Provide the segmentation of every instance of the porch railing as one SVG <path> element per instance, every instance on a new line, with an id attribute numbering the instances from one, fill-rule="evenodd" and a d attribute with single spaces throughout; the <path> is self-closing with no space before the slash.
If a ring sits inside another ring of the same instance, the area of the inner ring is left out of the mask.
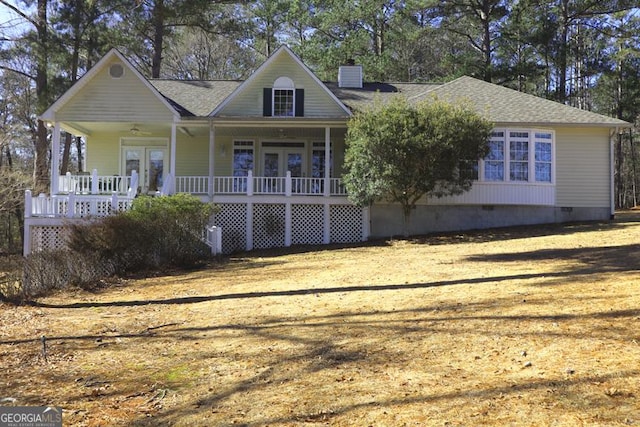
<path id="1" fill-rule="evenodd" d="M 132 197 L 120 195 L 114 192 L 111 196 L 99 195 L 82 195 L 71 193 L 67 195 L 57 195 L 47 196 L 41 193 L 38 197 L 33 197 L 30 190 L 25 191 L 25 218 L 35 217 L 66 218 L 105 217 L 119 211 L 128 210 L 131 206 L 133 199 Z"/>
<path id="2" fill-rule="evenodd" d="M 100 194 L 110 194 L 115 193 L 132 195 L 128 194 L 134 186 L 134 181 L 137 182 L 137 175 L 135 172 L 130 176 L 120 176 L 116 175 L 108 176 L 99 176 L 95 168 L 91 174 L 81 174 L 73 175 L 69 172 L 65 175 L 59 177 L 59 182 L 58 189 L 60 193 L 91 194 L 95 195 Z"/>
<path id="3" fill-rule="evenodd" d="M 247 176 L 231 177 L 227 176 L 221 177 L 214 177 L 214 194 L 222 194 L 229 195 L 234 194 L 257 195 L 282 195 L 289 196 L 293 195 L 330 196 L 347 196 L 346 190 L 340 178 L 329 178 L 329 184 L 328 191 L 325 191 L 326 183 L 325 178 L 293 177 L 288 172 L 286 177 L 254 177 L 250 171 Z"/>
<path id="4" fill-rule="evenodd" d="M 255 176 L 250 172 L 248 176 L 218 176 L 213 178 L 213 194 L 237 195 L 279 195 L 290 196 L 294 195 L 309 196 L 346 196 L 347 193 L 340 178 L 329 178 L 328 191 L 325 191 L 327 181 L 323 178 L 303 177 L 291 177 L 289 173 L 284 177 L 261 177 Z M 69 173 L 60 177 L 59 191 L 66 194 L 87 195 L 110 195 L 115 192 L 120 195 L 134 196 L 131 191 L 133 183 L 132 177 L 126 176 L 101 176 L 94 170 L 91 175 L 73 175 Z M 208 176 L 176 176 L 175 181 L 175 192 L 203 195 L 209 194 L 210 180 Z"/>

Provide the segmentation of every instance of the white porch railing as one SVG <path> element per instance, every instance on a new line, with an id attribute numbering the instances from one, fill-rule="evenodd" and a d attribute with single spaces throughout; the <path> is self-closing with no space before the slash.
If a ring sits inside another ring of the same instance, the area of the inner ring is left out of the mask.
<path id="1" fill-rule="evenodd" d="M 104 217 L 112 214 L 116 212 L 130 209 L 133 198 L 114 193 L 110 196 L 90 195 L 77 195 L 73 193 L 66 195 L 56 195 L 48 196 L 41 194 L 36 197 L 32 197 L 31 190 L 25 191 L 25 218 L 37 217 L 60 218 Z"/>
<path id="2" fill-rule="evenodd" d="M 325 178 L 291 177 L 289 171 L 285 177 L 255 177 L 250 171 L 247 176 L 236 177 L 232 176 L 224 176 L 214 177 L 214 194 L 223 194 L 227 195 L 236 194 L 253 195 L 257 194 L 262 195 L 279 195 L 290 196 L 294 195 L 313 196 L 348 196 L 340 178 L 329 178 L 329 184 L 328 191 L 325 191 L 327 181 Z"/>
<path id="3" fill-rule="evenodd" d="M 329 178 L 328 191 L 325 191 L 327 182 L 326 178 L 291 177 L 289 173 L 284 177 L 256 177 L 250 171 L 248 176 L 218 176 L 213 178 L 213 193 L 228 195 L 252 195 L 315 196 L 348 196 L 340 178 Z M 59 188 L 60 193 L 83 195 L 116 194 L 132 196 L 133 177 L 123 176 L 100 176 L 95 169 L 91 175 L 73 175 L 69 173 L 60 177 Z M 208 176 L 175 176 L 175 192 L 202 195 L 209 194 L 210 180 Z M 170 180 L 170 175 L 166 175 L 165 179 Z"/>
<path id="4" fill-rule="evenodd" d="M 59 182 L 58 189 L 60 193 L 74 194 L 110 194 L 114 193 L 131 195 L 131 191 L 135 192 L 137 189 L 137 174 L 134 170 L 131 176 L 120 176 L 116 175 L 108 176 L 102 176 L 98 175 L 97 170 L 94 169 L 91 174 L 85 174 L 73 175 L 69 172 L 65 175 L 59 177 Z"/>
<path id="5" fill-rule="evenodd" d="M 209 190 L 209 176 L 176 176 L 176 185 L 175 190 L 180 193 L 203 194 L 208 194 Z"/>

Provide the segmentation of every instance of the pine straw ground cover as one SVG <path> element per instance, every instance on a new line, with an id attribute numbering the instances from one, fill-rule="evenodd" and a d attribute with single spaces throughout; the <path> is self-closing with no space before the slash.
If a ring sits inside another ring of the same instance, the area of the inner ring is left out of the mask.
<path id="1" fill-rule="evenodd" d="M 242 254 L 202 270 L 142 280 L 132 280 L 93 293 L 77 291 L 41 299 L 30 306 L 0 306 L 0 397 L 2 404 L 63 406 L 65 426 L 150 425 L 211 426 L 329 426 L 640 425 L 640 221 L 635 215 L 623 214 L 615 222 L 496 230 L 345 247 Z M 40 337 L 45 335 L 47 348 L 45 361 Z"/>

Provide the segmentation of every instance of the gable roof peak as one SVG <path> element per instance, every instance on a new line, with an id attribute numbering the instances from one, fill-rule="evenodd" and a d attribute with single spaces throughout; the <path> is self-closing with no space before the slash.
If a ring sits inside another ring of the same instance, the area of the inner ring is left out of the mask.
<path id="1" fill-rule="evenodd" d="M 332 100 L 337 103 L 340 107 L 348 116 L 352 115 L 351 111 L 345 105 L 313 72 L 287 45 L 281 45 L 243 82 L 222 102 L 208 115 L 212 117 L 220 112 L 235 98 L 260 75 L 267 69 L 281 56 L 286 54 L 293 60 L 295 64 L 301 68 L 323 91 L 327 93 Z"/>
<path id="2" fill-rule="evenodd" d="M 115 47 L 109 50 L 101 59 L 82 76 L 40 116 L 41 120 L 50 122 L 55 120 L 55 114 L 88 84 L 102 70 L 115 58 L 119 60 L 125 68 L 138 78 L 175 116 L 179 116 L 179 112 L 176 109 L 149 81 L 146 77 L 142 75 L 122 53 Z"/>

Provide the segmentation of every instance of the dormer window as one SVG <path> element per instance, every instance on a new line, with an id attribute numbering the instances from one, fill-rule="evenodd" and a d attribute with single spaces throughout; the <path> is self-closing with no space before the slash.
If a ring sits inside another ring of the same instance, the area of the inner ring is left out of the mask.
<path id="1" fill-rule="evenodd" d="M 288 77 L 282 76 L 275 80 L 272 88 L 264 88 L 263 116 L 280 117 L 302 117 L 304 114 L 304 89 L 296 89 L 293 80 Z"/>
<path id="2" fill-rule="evenodd" d="M 295 93 L 295 89 L 293 81 L 287 77 L 280 77 L 274 82 L 273 93 L 273 116 L 278 117 L 294 117 Z"/>

